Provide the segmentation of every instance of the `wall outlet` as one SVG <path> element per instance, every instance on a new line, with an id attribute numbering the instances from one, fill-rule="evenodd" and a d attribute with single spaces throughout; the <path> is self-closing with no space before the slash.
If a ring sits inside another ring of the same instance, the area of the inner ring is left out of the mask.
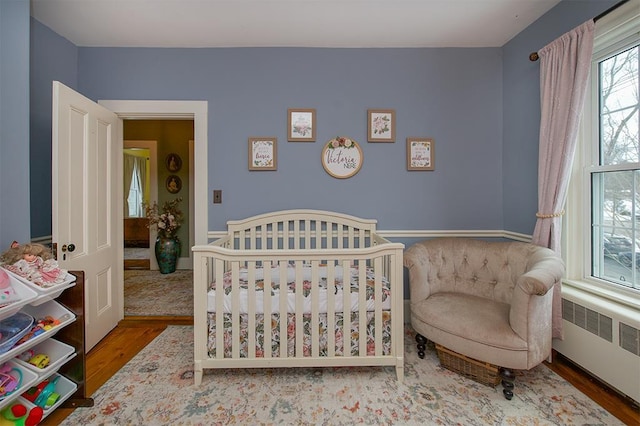
<path id="1" fill-rule="evenodd" d="M 213 190 L 213 203 L 216 204 L 222 203 L 222 191 L 220 190 Z"/>

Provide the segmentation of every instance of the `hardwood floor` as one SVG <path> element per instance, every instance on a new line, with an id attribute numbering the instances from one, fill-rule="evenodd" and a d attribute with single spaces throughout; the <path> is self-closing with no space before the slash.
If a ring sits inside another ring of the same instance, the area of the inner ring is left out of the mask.
<path id="1" fill-rule="evenodd" d="M 90 396 L 143 348 L 162 332 L 169 325 L 192 325 L 194 320 L 190 317 L 126 317 L 118 326 L 87 354 L 87 392 Z M 640 408 L 631 400 L 621 396 L 587 374 L 560 355 L 554 353 L 554 362 L 546 366 L 571 383 L 578 389 L 627 425 L 640 426 Z M 60 424 L 74 409 L 59 408 L 48 416 L 41 424 L 54 426 Z"/>
<path id="2" fill-rule="evenodd" d="M 192 325 L 194 320 L 190 317 L 174 317 L 127 317 L 87 354 L 86 363 L 87 379 L 86 377 L 87 396 L 91 395 L 141 350 L 166 329 L 167 325 Z M 70 408 L 59 408 L 44 419 L 41 424 L 47 426 L 59 425 L 74 409 Z"/>

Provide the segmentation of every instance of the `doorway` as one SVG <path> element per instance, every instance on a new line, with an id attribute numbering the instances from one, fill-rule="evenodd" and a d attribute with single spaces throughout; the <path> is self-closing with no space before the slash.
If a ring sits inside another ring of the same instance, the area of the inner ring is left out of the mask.
<path id="1" fill-rule="evenodd" d="M 193 305 L 192 269 L 193 265 L 191 247 L 193 243 L 193 198 L 192 194 L 193 178 L 192 168 L 193 160 L 194 123 L 192 119 L 175 119 L 147 120 L 123 120 L 124 152 L 124 192 L 123 197 L 124 211 L 124 316 L 179 316 L 192 315 Z M 156 226 L 149 227 L 146 207 L 157 203 L 160 215 L 167 203 L 175 203 L 175 207 L 182 213 L 176 235 L 182 247 L 175 272 L 168 274 L 160 274 L 154 250 L 157 232 Z"/>
<path id="2" fill-rule="evenodd" d="M 207 215 L 208 147 L 207 124 L 208 105 L 207 101 L 138 101 L 116 100 L 103 100 L 98 103 L 112 111 L 122 120 L 134 120 L 147 119 L 152 120 L 189 119 L 193 120 L 194 139 L 190 144 L 190 151 L 193 158 L 192 167 L 190 173 L 193 177 L 193 183 L 190 187 L 189 197 L 193 219 L 190 225 L 191 245 L 202 245 L 208 243 L 207 228 Z M 124 318 L 124 284 L 120 289 L 116 289 L 121 302 L 121 318 Z M 123 240 L 119 246 L 123 250 Z M 184 247 L 183 249 L 190 251 L 190 247 Z M 121 212 L 121 221 L 124 218 Z M 122 263 L 121 268 L 125 269 Z"/>
<path id="3" fill-rule="evenodd" d="M 126 199 L 124 205 L 124 270 L 151 270 L 151 234 L 145 214 L 144 204 L 158 199 L 157 158 L 158 144 L 157 140 L 130 140 L 125 137 L 123 145 L 124 151 L 124 192 L 129 188 L 130 195 L 125 195 Z M 158 269 L 156 264 L 153 269 Z"/>

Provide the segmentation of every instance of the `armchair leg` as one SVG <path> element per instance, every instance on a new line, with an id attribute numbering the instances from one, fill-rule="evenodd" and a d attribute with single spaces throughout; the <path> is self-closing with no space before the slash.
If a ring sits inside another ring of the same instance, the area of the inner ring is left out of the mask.
<path id="1" fill-rule="evenodd" d="M 416 338 L 418 353 L 418 355 L 420 359 L 424 359 L 425 355 L 425 351 L 426 345 L 428 340 L 423 336 L 419 334 L 416 334 Z"/>
<path id="2" fill-rule="evenodd" d="M 515 379 L 516 377 L 512 370 L 505 368 L 500 368 L 500 375 L 502 379 L 503 393 L 507 400 L 511 400 L 514 394 L 513 392 Z"/>

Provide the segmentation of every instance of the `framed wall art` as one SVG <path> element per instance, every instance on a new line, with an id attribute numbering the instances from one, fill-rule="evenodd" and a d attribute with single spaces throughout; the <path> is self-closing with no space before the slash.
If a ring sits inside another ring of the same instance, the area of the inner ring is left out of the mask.
<path id="1" fill-rule="evenodd" d="M 288 141 L 310 142 L 314 142 L 316 138 L 316 109 L 288 109 Z"/>
<path id="2" fill-rule="evenodd" d="M 357 142 L 347 137 L 337 137 L 328 141 L 324 147 L 322 153 L 322 163 L 323 167 L 328 174 L 336 178 L 342 179 L 351 177 L 357 173 L 362 166 L 363 158 L 362 150 Z"/>
<path id="3" fill-rule="evenodd" d="M 407 155 L 406 159 L 407 163 L 407 170 L 412 171 L 433 171 L 434 169 L 435 154 L 434 147 L 434 140 L 431 138 L 407 138 L 406 142 L 407 146 Z"/>
<path id="4" fill-rule="evenodd" d="M 166 169 L 173 173 L 177 172 L 181 169 L 182 165 L 182 161 L 180 156 L 174 153 L 170 153 L 166 158 L 165 161 Z"/>
<path id="5" fill-rule="evenodd" d="M 371 109 L 367 111 L 368 123 L 368 142 L 395 142 L 395 111 L 392 110 Z"/>
<path id="6" fill-rule="evenodd" d="M 248 166 L 249 170 L 258 171 L 270 171 L 277 170 L 277 138 L 273 137 L 253 137 L 248 139 Z"/>
<path id="7" fill-rule="evenodd" d="M 172 194 L 177 194 L 175 193 L 181 192 L 180 191 L 182 187 L 182 182 L 179 176 L 175 175 L 169 175 L 166 180 L 165 182 L 165 186 L 168 192 Z"/>

